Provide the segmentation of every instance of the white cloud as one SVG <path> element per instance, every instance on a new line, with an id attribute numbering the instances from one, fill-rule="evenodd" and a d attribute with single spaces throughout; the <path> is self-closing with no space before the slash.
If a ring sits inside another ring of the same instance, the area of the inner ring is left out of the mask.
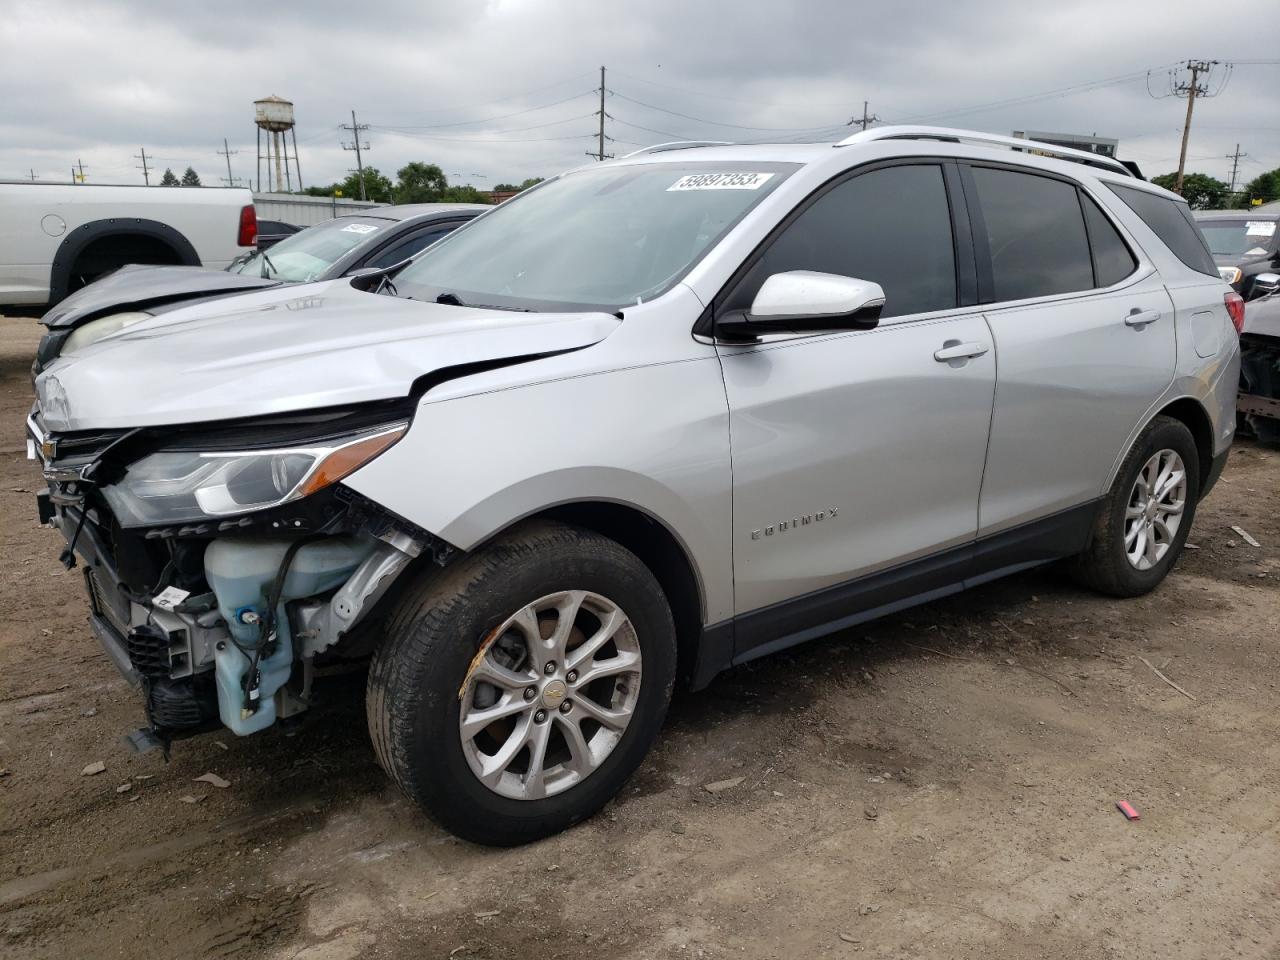
<path id="1" fill-rule="evenodd" d="M 1121 138 L 1121 155 L 1139 160 L 1150 175 L 1175 165 L 1184 101 L 1151 99 L 1141 78 L 1065 96 L 997 107 L 990 104 L 1138 71 L 1189 57 L 1276 59 L 1274 39 L 1264 30 L 1205 33 L 1204 4 L 1187 0 L 1039 4 L 986 0 L 964 3 L 912 0 L 883 4 L 825 0 L 792 3 L 584 0 L 450 0 L 349 3 L 325 0 L 240 6 L 152 0 L 23 4 L 0 17 L 0 83 L 7 100 L 0 122 L 0 176 L 63 177 L 82 158 L 94 183 L 140 180 L 134 156 L 144 146 L 161 168 L 194 166 L 209 183 L 225 173 L 220 141 L 231 140 L 237 176 L 254 174 L 253 99 L 274 92 L 294 100 L 305 182 L 329 182 L 344 175 L 354 158 L 338 146 L 352 107 L 370 125 L 368 162 L 389 174 L 411 159 L 437 162 L 454 178 L 483 185 L 548 173 L 584 161 L 593 144 L 599 63 L 610 67 L 607 129 L 616 153 L 675 136 L 715 139 L 779 139 L 803 136 L 802 127 L 837 137 L 865 99 L 887 121 L 926 116 L 987 130 L 1038 129 L 1097 133 Z M 1249 153 L 1242 179 L 1280 165 L 1280 130 L 1274 122 L 1279 66 L 1240 65 L 1223 95 L 1197 106 L 1189 166 L 1225 178 L 1236 141 Z M 1236 23 L 1266 23 L 1268 0 L 1246 0 L 1232 8 Z"/>

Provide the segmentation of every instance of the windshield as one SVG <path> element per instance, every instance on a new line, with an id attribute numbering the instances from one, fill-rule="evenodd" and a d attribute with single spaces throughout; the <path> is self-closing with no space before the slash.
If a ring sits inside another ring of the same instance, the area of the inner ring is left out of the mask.
<path id="1" fill-rule="evenodd" d="M 1213 255 L 1235 257 L 1256 255 L 1261 257 L 1267 253 L 1275 234 L 1277 226 L 1276 220 L 1242 220 L 1203 220 L 1198 223 Z"/>
<path id="2" fill-rule="evenodd" d="M 445 302 L 523 310 L 602 309 L 612 312 L 651 299 L 675 284 L 726 231 L 795 169 L 795 164 L 769 163 L 692 164 L 662 163 L 581 170 L 534 188 L 446 238 L 397 275 L 395 282 L 401 295 L 419 299 L 446 297 Z"/>
<path id="3" fill-rule="evenodd" d="M 266 252 L 256 251 L 244 261 L 231 267 L 231 272 L 267 277 L 292 282 L 303 282 L 317 279 L 337 261 L 354 248 L 384 230 L 396 221 L 380 218 L 362 217 L 341 217 L 303 230 L 273 245 Z"/>

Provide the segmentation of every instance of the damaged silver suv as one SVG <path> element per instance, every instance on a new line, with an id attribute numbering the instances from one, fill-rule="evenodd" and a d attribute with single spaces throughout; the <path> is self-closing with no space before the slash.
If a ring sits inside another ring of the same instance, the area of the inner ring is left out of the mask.
<path id="1" fill-rule="evenodd" d="M 547 835 L 591 814 L 617 792 L 658 735 L 675 683 L 703 687 L 722 669 L 888 612 L 1063 557 L 1082 583 L 1119 597 L 1151 591 L 1179 557 L 1199 501 L 1220 473 L 1233 435 L 1241 302 L 1220 276 L 1184 202 L 1102 157 L 964 131 L 886 126 L 832 145 L 666 145 L 562 175 L 481 216 L 393 275 L 327 281 L 180 307 L 63 354 L 41 374 L 28 431 L 49 485 L 39 507 L 83 567 L 94 633 L 146 704 L 140 747 L 219 727 L 248 736 L 310 708 L 314 670 L 330 661 L 369 658 L 367 709 L 373 745 L 390 778 L 446 828 L 478 842 L 509 845 Z"/>

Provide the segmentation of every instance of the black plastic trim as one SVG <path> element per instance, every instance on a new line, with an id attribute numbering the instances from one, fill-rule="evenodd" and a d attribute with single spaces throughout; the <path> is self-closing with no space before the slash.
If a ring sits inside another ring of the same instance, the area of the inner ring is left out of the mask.
<path id="1" fill-rule="evenodd" d="M 1212 459 L 1210 467 L 1200 485 L 1199 497 L 1202 501 L 1215 485 L 1221 476 L 1227 463 L 1230 451 L 1230 446 Z"/>
<path id="2" fill-rule="evenodd" d="M 1003 576 L 1076 554 L 1087 547 L 1102 500 L 1093 500 L 1019 526 L 871 574 L 704 627 L 690 684 L 695 690 L 707 685 L 719 671 L 860 623 L 968 589 Z"/>

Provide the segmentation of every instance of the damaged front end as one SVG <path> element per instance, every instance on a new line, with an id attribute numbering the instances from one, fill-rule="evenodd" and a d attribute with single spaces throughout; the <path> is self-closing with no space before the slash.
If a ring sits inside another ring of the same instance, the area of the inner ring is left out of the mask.
<path id="1" fill-rule="evenodd" d="M 129 738 L 143 750 L 221 725 L 242 736 L 309 709 L 316 658 L 358 657 L 370 648 L 360 637 L 374 621 L 372 611 L 403 571 L 418 559 L 444 565 L 454 551 L 450 545 L 344 487 L 339 481 L 393 445 L 409 429 L 407 405 L 392 403 L 185 429 L 167 428 L 52 434 L 36 409 L 28 421 L 29 453 L 41 462 L 49 490 L 39 495 L 41 520 L 60 529 L 68 544 L 62 558 L 68 567 L 81 563 L 91 608 L 90 625 L 115 666 L 144 696 L 147 726 Z"/>

